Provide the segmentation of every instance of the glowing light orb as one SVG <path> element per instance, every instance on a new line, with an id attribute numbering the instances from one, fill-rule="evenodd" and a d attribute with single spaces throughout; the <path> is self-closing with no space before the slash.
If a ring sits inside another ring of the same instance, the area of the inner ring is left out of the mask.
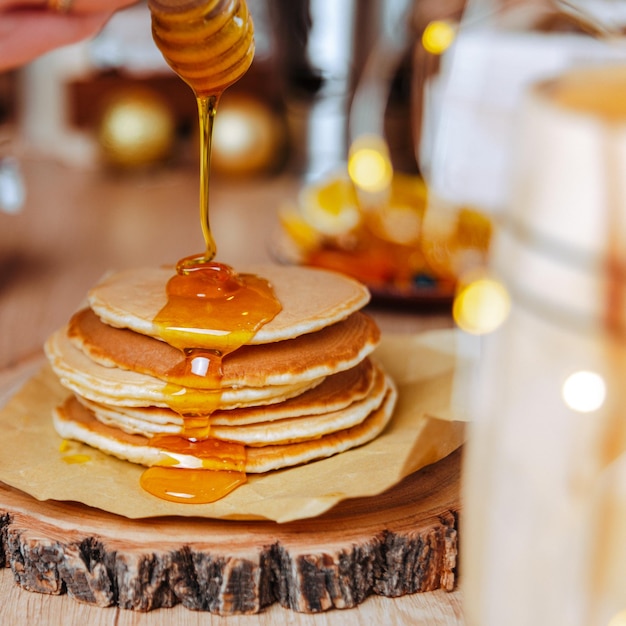
<path id="1" fill-rule="evenodd" d="M 175 119 L 169 105 L 160 94 L 144 88 L 128 88 L 115 93 L 108 100 L 98 125 L 98 139 L 103 158 L 111 166 L 130 169 L 162 162 L 168 158 L 173 147 L 175 132 Z"/>
<path id="2" fill-rule="evenodd" d="M 591 371 L 582 370 L 571 374 L 565 381 L 562 388 L 562 396 L 565 403 L 568 407 L 577 412 L 586 413 L 594 411 L 600 408 L 604 403 L 606 396 L 606 384 L 601 375 Z M 626 626 L 626 611 L 623 612 L 624 622 L 617 622 Z M 610 626 L 615 626 L 612 621 Z"/>
<path id="3" fill-rule="evenodd" d="M 252 120 L 239 112 L 226 109 L 221 115 L 219 119 L 219 124 L 215 124 L 214 133 L 214 141 L 226 154 L 239 156 L 243 153 L 247 152 L 254 143 L 254 126 Z"/>
<path id="4" fill-rule="evenodd" d="M 436 55 L 441 55 L 451 46 L 456 36 L 456 28 L 451 22 L 443 20 L 434 20 L 427 25 L 422 34 L 422 44 L 425 50 L 430 53 Z"/>
<path id="5" fill-rule="evenodd" d="M 231 95 L 220 103 L 213 130 L 212 157 L 211 167 L 220 172 L 230 175 L 254 175 L 272 170 L 280 160 L 285 144 L 285 130 L 281 121 L 272 109 L 266 104 L 249 96 L 239 95 Z"/>
<path id="6" fill-rule="evenodd" d="M 507 318 L 511 307 L 511 301 L 508 291 L 501 282 L 492 278 L 484 277 L 470 282 L 459 290 L 453 304 L 453 316 L 456 323 L 462 330 L 472 334 L 484 334 L 495 331 Z"/>
<path id="7" fill-rule="evenodd" d="M 343 174 L 330 175 L 323 180 L 304 186 L 299 195 L 300 216 L 308 224 L 320 233 L 333 236 L 349 232 L 361 222 L 361 216 L 358 206 L 358 200 L 354 186 L 350 179 Z M 297 224 L 292 220 L 291 224 L 297 228 Z"/>
<path id="8" fill-rule="evenodd" d="M 372 135 L 366 135 L 356 139 L 351 148 L 348 163 L 348 172 L 351 179 L 358 188 L 371 193 L 378 193 L 387 189 L 391 183 L 393 176 L 393 170 L 386 142 L 380 137 Z"/>

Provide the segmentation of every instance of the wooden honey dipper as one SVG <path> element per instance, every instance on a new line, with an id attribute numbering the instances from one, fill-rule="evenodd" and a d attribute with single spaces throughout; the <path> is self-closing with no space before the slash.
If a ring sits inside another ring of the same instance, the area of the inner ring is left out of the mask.
<path id="1" fill-rule="evenodd" d="M 191 86 L 197 96 L 218 94 L 242 77 L 251 64 L 254 54 L 253 23 L 245 0 L 149 0 L 148 4 L 152 15 L 152 30 L 154 40 L 167 62 L 181 78 Z"/>
<path id="2" fill-rule="evenodd" d="M 149 0 L 148 5 L 151 12 L 153 38 L 168 64 L 193 90 L 197 98 L 200 128 L 200 210 L 201 226 L 206 247 L 205 254 L 184 260 L 182 272 L 192 266 L 210 263 L 215 256 L 217 249 L 209 224 L 209 183 L 212 131 L 218 103 L 221 93 L 244 75 L 252 62 L 254 54 L 254 34 L 253 23 L 245 0 Z"/>

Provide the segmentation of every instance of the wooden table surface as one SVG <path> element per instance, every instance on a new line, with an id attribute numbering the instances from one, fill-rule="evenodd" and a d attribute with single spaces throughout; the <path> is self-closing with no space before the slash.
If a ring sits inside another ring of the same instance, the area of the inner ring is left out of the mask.
<path id="1" fill-rule="evenodd" d="M 41 360 L 44 338 L 64 323 L 83 300 L 87 289 L 107 271 L 142 264 L 164 264 L 203 249 L 198 217 L 198 175 L 192 168 L 121 174 L 73 169 L 45 159 L 28 159 L 23 162 L 28 201 L 19 215 L 0 214 L 0 405 Z M 260 615 L 223 618 L 178 607 L 144 614 L 115 609 L 101 609 L 79 604 L 67 596 L 53 597 L 23 591 L 14 584 L 10 569 L 0 569 L 0 624 L 35 623 L 39 625 L 114 624 L 118 626 L 143 625 L 212 625 L 247 626 L 252 624 L 329 625 L 349 626 L 362 624 L 456 626 L 463 624 L 459 591 L 416 594 L 397 599 L 373 597 L 357 608 L 314 615 L 298 614 L 275 605 Z M 213 181 L 211 225 L 218 245 L 218 260 L 237 266 L 243 262 L 272 262 L 271 240 L 277 226 L 276 211 L 283 202 L 294 199 L 300 182 L 286 175 L 255 181 Z M 371 312 L 385 332 L 414 332 L 451 326 L 447 312 L 371 308 Z"/>

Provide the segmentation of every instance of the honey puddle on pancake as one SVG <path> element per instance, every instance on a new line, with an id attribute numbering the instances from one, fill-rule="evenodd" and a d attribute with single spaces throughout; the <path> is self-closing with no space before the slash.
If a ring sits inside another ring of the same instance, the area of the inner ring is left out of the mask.
<path id="1" fill-rule="evenodd" d="M 167 302 L 154 321 L 163 340 L 183 351 L 186 357 L 177 368 L 176 374 L 194 387 L 194 378 L 208 377 L 215 391 L 208 400 L 205 393 L 201 405 L 194 402 L 195 396 L 186 386 L 169 383 L 167 392 L 174 400 L 172 406 L 183 418 L 183 430 L 180 436 L 156 435 L 149 444 L 164 451 L 166 455 L 162 464 L 144 470 L 140 483 L 146 491 L 167 500 L 200 503 L 212 502 L 222 497 L 246 481 L 245 467 L 246 453 L 243 445 L 210 438 L 210 415 L 219 405 L 221 396 L 222 360 L 226 355 L 249 342 L 260 326 L 272 319 L 282 309 L 269 282 L 255 275 L 235 273 L 230 267 L 199 257 L 182 259 L 177 265 L 177 272 L 167 283 Z M 181 454 L 190 454 L 202 460 L 202 468 L 183 467 L 179 460 Z M 192 340 L 198 347 L 188 348 Z"/>
<path id="2" fill-rule="evenodd" d="M 152 494 L 163 499 L 175 502 L 182 502 L 192 504 L 200 504 L 213 502 L 220 499 L 247 481 L 245 472 L 229 471 L 210 471 L 210 481 L 207 477 L 207 470 L 180 469 L 167 467 L 154 466 L 144 471 L 139 482 L 143 489 Z"/>
<path id="3" fill-rule="evenodd" d="M 213 261 L 216 250 L 209 223 L 209 180 L 212 134 L 219 98 L 224 89 L 244 75 L 252 60 L 254 51 L 253 26 L 244 0 L 235 3 L 212 0 L 189 5 L 181 10 L 180 4 L 169 0 L 150 0 L 154 40 L 168 63 L 193 90 L 197 99 L 200 130 L 200 218 L 207 251 L 204 255 L 182 259 L 177 265 L 177 272 L 167 284 L 167 303 L 154 320 L 162 339 L 185 352 L 184 372 L 177 372 L 194 387 L 193 379 L 199 376 L 210 378 L 216 391 L 211 399 L 199 406 L 185 385 L 169 385 L 167 392 L 175 400 L 172 407 L 184 417 L 184 428 L 181 436 L 157 436 L 150 442 L 167 453 L 165 465 L 147 469 L 140 480 L 143 488 L 154 495 L 169 500 L 200 503 L 216 501 L 245 481 L 245 447 L 210 439 L 210 413 L 219 406 L 223 357 L 249 341 L 260 327 L 275 316 L 281 308 L 268 281 L 252 275 L 239 275 L 230 267 Z M 189 450 L 202 461 L 203 469 L 181 468 L 176 456 Z"/>

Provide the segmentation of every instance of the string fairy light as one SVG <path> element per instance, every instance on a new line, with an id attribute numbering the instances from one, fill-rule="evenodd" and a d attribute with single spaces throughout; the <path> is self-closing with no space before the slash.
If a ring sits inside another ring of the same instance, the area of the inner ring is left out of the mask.
<path id="1" fill-rule="evenodd" d="M 422 34 L 422 46 L 428 52 L 434 55 L 441 55 L 451 46 L 454 41 L 456 36 L 457 28 L 452 22 L 445 20 L 432 20 L 425 28 Z"/>
<path id="2" fill-rule="evenodd" d="M 511 306 L 511 299 L 507 289 L 500 281 L 492 277 L 486 275 L 467 282 L 461 286 L 453 302 L 453 317 L 459 328 L 471 334 L 481 335 L 495 331 L 505 321 L 509 314 Z"/>
<path id="3" fill-rule="evenodd" d="M 356 138 L 350 148 L 348 164 L 348 172 L 351 179 L 357 188 L 368 193 L 378 193 L 383 192 L 389 188 L 393 177 L 393 169 L 386 141 L 380 136 L 372 134 L 365 134 Z"/>
<path id="4" fill-rule="evenodd" d="M 577 412 L 583 413 L 587 413 L 595 411 L 603 405 L 606 397 L 606 384 L 602 376 L 596 372 L 584 370 L 580 370 L 569 375 L 562 386 L 562 396 L 565 403 L 568 407 Z M 624 614 L 624 621 L 620 623 L 626 626 L 626 611 Z"/>

